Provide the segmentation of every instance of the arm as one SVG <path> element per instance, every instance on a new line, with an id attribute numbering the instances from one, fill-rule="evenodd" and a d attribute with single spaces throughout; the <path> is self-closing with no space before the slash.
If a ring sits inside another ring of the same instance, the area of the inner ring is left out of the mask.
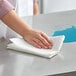
<path id="1" fill-rule="evenodd" d="M 24 37 L 24 34 L 28 32 L 27 31 L 31 29 L 31 27 L 29 27 L 27 23 L 22 20 L 19 16 L 17 16 L 16 12 L 13 10 L 12 10 L 9 12 L 3 17 L 1 19 L 5 24 L 16 32 L 20 34 L 20 35 Z"/>
<path id="2" fill-rule="evenodd" d="M 51 48 L 52 47 L 52 43 L 50 39 L 49 40 L 48 36 L 43 33 L 43 32 L 35 30 L 28 26 L 28 24 L 22 20 L 19 16 L 17 16 L 16 12 L 13 10 L 11 10 L 6 13 L 8 14 L 5 14 L 5 15 L 1 17 L 1 20 L 9 27 L 18 33 L 28 42 L 34 46 L 40 48 Z"/>

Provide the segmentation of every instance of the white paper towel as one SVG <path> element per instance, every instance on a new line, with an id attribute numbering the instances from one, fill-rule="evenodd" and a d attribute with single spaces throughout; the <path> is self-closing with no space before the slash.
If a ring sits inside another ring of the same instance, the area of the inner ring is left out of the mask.
<path id="1" fill-rule="evenodd" d="M 65 36 L 57 36 L 55 37 L 51 37 L 51 38 L 53 41 L 53 48 L 51 49 L 40 49 L 33 46 L 28 43 L 22 38 L 13 38 L 9 40 L 13 43 L 8 44 L 7 47 L 8 49 L 12 49 L 18 51 L 29 53 L 33 54 L 44 57 L 49 58 L 50 58 L 59 53 L 63 43 Z"/>

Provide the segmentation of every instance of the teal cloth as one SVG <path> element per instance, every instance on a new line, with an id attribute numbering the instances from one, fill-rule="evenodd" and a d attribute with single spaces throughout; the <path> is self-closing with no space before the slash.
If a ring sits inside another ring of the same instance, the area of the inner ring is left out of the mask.
<path id="1" fill-rule="evenodd" d="M 64 43 L 69 42 L 76 42 L 76 27 L 74 26 L 70 27 L 72 28 L 66 28 L 65 30 L 57 31 L 54 32 L 53 36 L 65 35 L 65 38 Z"/>

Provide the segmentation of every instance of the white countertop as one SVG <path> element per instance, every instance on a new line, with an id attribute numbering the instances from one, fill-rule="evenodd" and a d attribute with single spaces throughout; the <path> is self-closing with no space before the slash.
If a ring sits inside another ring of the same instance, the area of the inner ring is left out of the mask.
<path id="1" fill-rule="evenodd" d="M 69 72 L 76 71 L 76 66 L 75 68 L 76 64 L 76 42 L 74 43 L 64 43 L 62 48 L 60 54 L 50 59 L 42 58 L 43 57 L 34 56 L 29 54 L 17 52 L 16 51 L 8 50 L 6 49 L 7 41 L 2 40 L 4 41 L 1 42 L 0 40 L 0 76 L 41 76 L 49 74 L 51 75 L 54 74 L 64 73 Z"/>

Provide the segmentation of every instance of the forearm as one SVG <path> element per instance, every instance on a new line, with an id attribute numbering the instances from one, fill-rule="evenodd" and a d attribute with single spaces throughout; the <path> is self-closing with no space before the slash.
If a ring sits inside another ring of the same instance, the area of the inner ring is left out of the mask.
<path id="1" fill-rule="evenodd" d="M 24 37 L 26 35 L 24 34 L 28 34 L 26 33 L 32 28 L 30 27 L 29 27 L 27 23 L 26 23 L 18 16 L 17 15 L 14 10 L 13 10 L 9 12 L 2 18 L 1 19 L 5 24 L 16 32 L 20 34 L 20 35 Z"/>

